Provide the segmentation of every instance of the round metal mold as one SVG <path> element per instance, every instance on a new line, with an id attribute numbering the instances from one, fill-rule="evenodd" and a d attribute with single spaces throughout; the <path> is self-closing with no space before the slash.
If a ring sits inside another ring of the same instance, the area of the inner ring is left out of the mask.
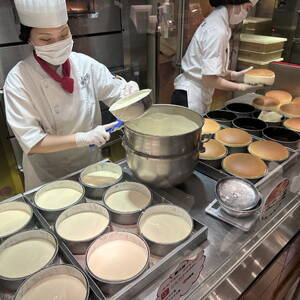
<path id="1" fill-rule="evenodd" d="M 207 117 L 215 120 L 219 123 L 226 126 L 231 127 L 232 127 L 232 123 L 237 117 L 238 116 L 234 113 L 227 110 L 214 110 L 216 111 L 211 111 L 206 114 Z"/>
<path id="2" fill-rule="evenodd" d="M 93 242 L 88 249 L 85 258 L 85 262 L 88 273 L 98 282 L 101 288 L 106 294 L 111 295 L 115 293 L 121 289 L 129 283 L 137 278 L 147 270 L 149 266 L 150 260 L 150 253 L 149 248 L 145 240 L 137 235 L 132 233 L 126 232 L 121 232 L 115 231 L 117 232 L 112 232 L 104 234 Z M 95 274 L 93 272 L 89 266 L 89 258 L 94 251 L 100 246 L 115 240 L 119 240 L 130 241 L 136 244 L 144 249 L 147 257 L 146 263 L 145 264 L 141 271 L 136 274 L 132 277 L 125 280 L 107 280 L 99 277 Z"/>
<path id="3" fill-rule="evenodd" d="M 21 277 L 16 278 L 12 278 L 0 275 L 0 285 L 9 290 L 16 291 L 21 284 L 24 280 L 28 278 L 33 274 L 43 268 L 51 264 L 55 259 L 57 255 L 58 249 L 58 242 L 55 236 L 51 233 L 45 230 L 38 229 L 36 230 L 32 230 L 21 232 L 10 237 L 3 242 L 0 246 L 0 253 L 6 249 L 19 243 L 28 240 L 34 239 L 45 240 L 53 244 L 54 248 L 54 252 L 52 256 L 46 264 L 39 269 L 32 273 Z"/>
<path id="4" fill-rule="evenodd" d="M 183 242 L 192 234 L 193 228 L 193 220 L 188 212 L 182 208 L 178 206 L 167 204 L 158 204 L 150 207 L 142 213 L 138 221 L 138 229 L 140 234 L 147 242 L 150 248 L 151 254 L 158 256 L 164 256 L 170 252 Z M 190 230 L 188 235 L 182 239 L 171 243 L 161 243 L 150 239 L 145 236 L 142 231 L 142 225 L 146 218 L 154 214 L 158 214 L 161 213 L 172 214 L 178 216 L 184 219 L 190 226 Z"/>
<path id="5" fill-rule="evenodd" d="M 144 210 L 151 205 L 152 201 L 152 194 L 150 190 L 144 185 L 139 183 L 133 182 L 123 182 L 113 186 L 106 191 L 103 198 L 103 201 L 106 207 L 111 214 L 112 222 L 119 224 L 125 225 L 129 225 L 136 224 L 141 213 Z M 107 203 L 108 198 L 112 195 L 116 193 L 122 191 L 136 191 L 141 193 L 147 196 L 149 200 L 146 206 L 139 209 L 135 211 L 118 211 L 110 207 Z"/>
<path id="6" fill-rule="evenodd" d="M 14 300 L 22 300 L 23 298 L 29 290 L 40 282 L 43 281 L 52 276 L 63 275 L 67 275 L 71 277 L 75 277 L 82 282 L 86 289 L 86 296 L 80 300 L 89 300 L 89 284 L 86 275 L 76 267 L 71 265 L 62 264 L 60 265 L 53 265 L 41 270 L 30 277 L 25 281 L 23 283 L 19 288 L 15 295 Z M 56 288 L 56 294 L 59 294 L 59 292 Z M 58 297 L 59 295 L 55 296 Z"/>
<path id="7" fill-rule="evenodd" d="M 71 180 L 58 180 L 45 185 L 38 190 L 35 194 L 33 203 L 39 210 L 48 222 L 53 223 L 55 222 L 60 213 L 68 208 L 73 206 L 77 204 L 85 202 L 85 190 L 83 186 L 79 183 L 75 181 Z M 81 193 L 81 195 L 79 199 L 73 203 L 65 207 L 57 209 L 47 209 L 39 206 L 36 202 L 39 196 L 44 193 L 50 190 L 57 189 L 59 188 L 68 188 L 73 189 Z"/>
<path id="8" fill-rule="evenodd" d="M 99 200 L 102 199 L 103 195 L 107 189 L 116 184 L 120 182 L 123 178 L 123 171 L 121 167 L 117 164 L 109 162 L 100 162 L 89 166 L 82 171 L 79 177 L 79 181 L 85 188 L 86 192 L 86 196 L 87 198 Z M 93 172 L 97 172 L 100 171 L 109 171 L 116 174 L 118 176 L 115 181 L 111 184 L 97 187 L 98 186 L 91 185 L 85 182 L 84 177 Z"/>
<path id="9" fill-rule="evenodd" d="M 243 103 L 230 103 L 225 106 L 225 109 L 232 112 L 236 114 L 237 117 L 252 117 L 252 114 L 256 111 L 255 107 L 249 104 Z"/>
<path id="10" fill-rule="evenodd" d="M 261 137 L 263 128 L 264 129 L 267 128 L 267 124 L 263 121 L 258 119 L 250 118 L 238 118 L 233 121 L 233 126 L 239 129 L 241 129 L 247 132 L 252 135 L 255 135 Z"/>
<path id="11" fill-rule="evenodd" d="M 100 236 L 105 233 L 110 231 L 110 215 L 107 209 L 103 206 L 99 204 L 95 203 L 83 203 L 71 207 L 60 214 L 56 221 L 55 226 L 55 231 L 60 238 L 63 239 L 66 244 L 73 254 L 85 254 L 87 249 L 91 243 L 93 241 Z M 94 212 L 102 215 L 107 217 L 107 224 L 104 229 L 100 231 L 94 236 L 84 240 L 72 240 L 67 238 L 60 234 L 59 226 L 63 221 L 72 216 L 78 214 L 85 212 Z"/>
<path id="12" fill-rule="evenodd" d="M 19 201 L 11 201 L 13 202 L 9 202 L 0 204 L 0 213 L 7 211 L 14 210 L 18 210 L 23 211 L 29 215 L 29 218 L 23 225 L 8 233 L 3 235 L 0 235 L 0 242 L 4 241 L 4 240 L 13 235 L 19 232 L 29 229 L 34 226 L 33 213 L 32 208 L 27 203 Z"/>

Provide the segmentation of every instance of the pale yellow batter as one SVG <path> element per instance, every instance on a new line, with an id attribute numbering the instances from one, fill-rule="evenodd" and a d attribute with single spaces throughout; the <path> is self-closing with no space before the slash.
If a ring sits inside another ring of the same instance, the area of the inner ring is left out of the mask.
<path id="1" fill-rule="evenodd" d="M 72 276 L 66 275 L 53 275 L 40 281 L 35 285 L 27 291 L 21 299 L 22 300 L 56 300 L 84 300 L 86 296 L 87 292 L 86 288 L 82 282 L 78 279 Z"/>
<path id="2" fill-rule="evenodd" d="M 111 280 L 125 280 L 130 278 L 134 276 L 140 272 L 145 266 L 147 262 L 147 252 L 143 248 L 136 244 L 132 242 L 123 240 L 117 240 L 108 242 L 103 245 L 99 246 L 90 256 L 88 260 L 88 265 L 91 271 L 97 276 L 102 279 Z"/>
<path id="3" fill-rule="evenodd" d="M 132 190 L 122 190 L 124 191 L 119 191 L 110 195 L 105 201 L 107 206 L 116 211 L 123 212 L 132 212 L 140 210 L 145 208 L 149 204 L 150 200 L 150 199 L 149 195 L 136 191 Z"/>
<path id="4" fill-rule="evenodd" d="M 20 229 L 29 221 L 30 217 L 31 217 L 29 213 L 23 210 L 8 210 L 6 211 L 0 212 L 0 236 L 5 236 L 13 233 Z"/>
<path id="5" fill-rule="evenodd" d="M 52 189 L 47 191 L 40 194 L 35 201 L 36 204 L 40 207 L 46 209 L 61 209 L 63 208 L 71 205 L 78 201 L 82 195 L 82 193 L 74 189 L 70 188 L 55 188 L 57 189 Z"/>
<path id="6" fill-rule="evenodd" d="M 101 170 L 103 171 L 97 171 L 89 173 L 83 177 L 83 182 L 86 184 L 96 187 L 101 187 L 108 186 L 113 184 L 120 178 L 120 174 L 114 173 L 116 172 Z"/>
<path id="7" fill-rule="evenodd" d="M 59 235 L 65 239 L 73 241 L 81 241 L 91 239 L 96 236 L 104 230 L 108 225 L 109 221 L 107 217 L 99 213 L 91 212 L 82 212 L 77 214 L 76 214 L 69 217 L 60 223 L 57 229 Z"/>
<path id="8" fill-rule="evenodd" d="M 191 231 L 191 227 L 189 223 L 183 218 L 172 214 L 164 213 L 159 213 L 150 215 L 145 219 L 141 225 L 141 231 L 144 236 L 150 240 L 160 243 L 174 243 L 184 239 L 189 235 Z"/>
<path id="9" fill-rule="evenodd" d="M 52 243 L 45 240 L 39 239 L 30 239 L 16 244 L 5 249 L 0 253 L 0 275 L 10 278 L 19 278 L 25 276 L 30 275 L 37 271 L 46 265 L 50 260 L 53 256 L 55 252 L 55 247 Z"/>
<path id="10" fill-rule="evenodd" d="M 151 113 L 153 114 L 148 114 L 135 120 L 128 122 L 127 125 L 130 129 L 134 130 L 140 133 L 152 135 L 157 136 L 172 136 L 184 134 L 199 129 L 199 126 L 194 122 L 183 116 L 174 114 L 156 113 Z"/>

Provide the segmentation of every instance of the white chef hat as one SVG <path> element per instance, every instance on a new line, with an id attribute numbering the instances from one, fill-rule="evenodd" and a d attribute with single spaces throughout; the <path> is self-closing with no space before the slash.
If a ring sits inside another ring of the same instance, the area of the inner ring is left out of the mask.
<path id="1" fill-rule="evenodd" d="M 66 3 L 65 0 L 14 0 L 19 17 L 21 23 L 26 26 L 38 28 L 52 28 L 61 26 L 67 23 L 68 19 Z"/>
<path id="2" fill-rule="evenodd" d="M 253 5 L 254 7 L 258 2 L 260 0 L 250 0 L 250 1 Z"/>

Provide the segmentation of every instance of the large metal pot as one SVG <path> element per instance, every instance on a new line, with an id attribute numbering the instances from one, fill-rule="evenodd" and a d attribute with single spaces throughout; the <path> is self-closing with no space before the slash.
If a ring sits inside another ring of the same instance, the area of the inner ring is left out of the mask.
<path id="1" fill-rule="evenodd" d="M 172 115 L 181 115 L 194 122 L 200 126 L 195 130 L 185 134 L 173 136 L 157 136 L 139 133 L 131 128 L 131 122 L 125 123 L 124 135 L 125 135 L 126 142 L 130 148 L 134 151 L 154 157 L 168 157 L 189 154 L 201 148 L 202 143 L 200 139 L 202 129 L 204 122 L 203 118 L 197 113 L 187 108 L 175 105 L 159 104 L 158 105 L 154 105 L 144 114 L 164 113 Z"/>
<path id="2" fill-rule="evenodd" d="M 128 166 L 133 172 L 136 177 L 141 181 L 147 184 L 158 187 L 170 187 L 179 184 L 183 182 L 190 176 L 193 171 L 198 160 L 198 150 L 195 150 L 190 153 L 178 156 L 167 157 L 151 156 L 140 153 L 133 150 L 123 141 L 123 146 L 126 150 L 127 162 Z"/>

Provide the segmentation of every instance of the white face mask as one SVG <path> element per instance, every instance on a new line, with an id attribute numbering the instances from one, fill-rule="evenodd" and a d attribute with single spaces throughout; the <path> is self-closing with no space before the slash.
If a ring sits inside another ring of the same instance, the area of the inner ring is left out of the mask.
<path id="1" fill-rule="evenodd" d="M 73 45 L 73 41 L 72 37 L 70 37 L 66 39 L 52 44 L 41 46 L 34 46 L 35 51 L 37 56 L 49 63 L 53 65 L 60 65 L 64 63 L 69 57 L 72 51 Z"/>
<path id="2" fill-rule="evenodd" d="M 230 14 L 229 22 L 231 25 L 235 25 L 240 23 L 247 18 L 248 13 L 247 10 L 242 7 L 241 8 L 240 13 L 236 14 L 235 12 L 235 8 L 234 6 L 231 16 Z"/>

